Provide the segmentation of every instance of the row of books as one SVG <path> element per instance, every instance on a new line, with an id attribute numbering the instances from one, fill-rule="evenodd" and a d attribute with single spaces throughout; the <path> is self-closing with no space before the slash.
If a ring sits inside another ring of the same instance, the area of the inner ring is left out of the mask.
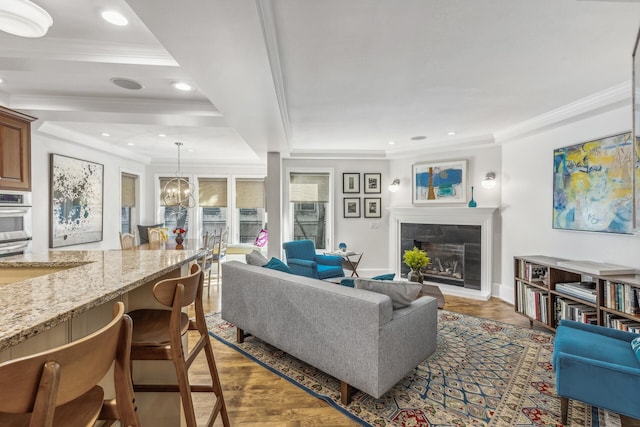
<path id="1" fill-rule="evenodd" d="M 636 333 L 640 333 L 640 319 L 637 320 L 622 318 L 610 313 L 604 313 L 603 325 L 608 327 L 624 331 Z"/>
<path id="2" fill-rule="evenodd" d="M 597 296 L 596 283 L 591 281 L 586 282 L 576 282 L 560 283 L 556 283 L 555 290 L 558 292 L 578 298 L 595 304 Z"/>
<path id="3" fill-rule="evenodd" d="M 604 287 L 604 303 L 605 307 L 629 314 L 640 314 L 640 290 L 628 284 L 606 281 Z"/>
<path id="4" fill-rule="evenodd" d="M 548 293 L 537 288 L 531 286 L 521 281 L 517 281 L 518 291 L 518 301 L 516 301 L 516 307 L 517 311 L 546 324 L 548 321 Z"/>
<path id="5" fill-rule="evenodd" d="M 584 323 L 597 324 L 597 312 L 596 308 L 576 301 L 560 298 L 556 298 L 555 303 L 556 324 L 562 319 L 572 320 Z"/>
<path id="6" fill-rule="evenodd" d="M 519 263 L 520 263 L 519 267 L 520 277 L 526 280 L 531 282 L 538 281 L 543 281 L 547 277 L 547 273 L 548 269 L 547 267 L 531 263 L 524 260 L 520 260 Z"/>

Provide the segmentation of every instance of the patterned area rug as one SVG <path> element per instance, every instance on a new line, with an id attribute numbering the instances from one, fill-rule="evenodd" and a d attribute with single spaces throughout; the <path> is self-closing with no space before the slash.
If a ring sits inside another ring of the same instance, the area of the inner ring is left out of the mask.
<path id="1" fill-rule="evenodd" d="M 546 333 L 447 311 L 439 310 L 437 350 L 433 354 L 378 400 L 357 390 L 354 394 L 352 403 L 345 407 L 340 402 L 339 381 L 255 337 L 248 337 L 242 345 L 235 342 L 235 328 L 216 314 L 207 314 L 207 322 L 212 336 L 312 394 L 323 399 L 362 425 L 379 427 L 394 426 L 521 426 L 560 425 L 560 402 L 555 393 L 555 379 L 550 360 L 553 350 L 553 334 Z M 572 400 L 569 409 L 570 426 L 599 427 L 620 425 L 617 416 Z"/>

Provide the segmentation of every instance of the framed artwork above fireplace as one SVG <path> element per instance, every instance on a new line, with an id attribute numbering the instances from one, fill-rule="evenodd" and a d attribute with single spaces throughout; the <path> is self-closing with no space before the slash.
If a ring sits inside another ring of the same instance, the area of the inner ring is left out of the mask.
<path id="1" fill-rule="evenodd" d="M 456 160 L 458 161 L 418 163 L 412 166 L 412 201 L 414 205 L 423 205 L 435 203 L 466 203 L 466 178 L 467 160 Z"/>

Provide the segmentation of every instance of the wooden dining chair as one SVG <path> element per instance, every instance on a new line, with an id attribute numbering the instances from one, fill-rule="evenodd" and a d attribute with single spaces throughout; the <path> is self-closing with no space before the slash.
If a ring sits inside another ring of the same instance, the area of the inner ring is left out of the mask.
<path id="1" fill-rule="evenodd" d="M 153 229 L 149 229 L 148 231 L 149 243 L 160 242 L 163 240 L 162 232 L 159 228 L 155 228 Z"/>
<path id="2" fill-rule="evenodd" d="M 112 319 L 106 326 L 81 339 L 53 349 L 0 364 L 0 426 L 54 427 L 91 426 L 97 420 L 119 420 L 123 426 L 141 426 L 136 410 L 130 370 L 130 349 L 132 326 L 131 318 L 124 313 L 124 304 L 118 301 L 114 306 Z M 115 399 L 104 400 L 104 390 L 98 384 L 114 365 Z"/>
<path id="3" fill-rule="evenodd" d="M 131 356 L 132 360 L 171 360 L 175 368 L 178 384 L 134 384 L 134 391 L 139 392 L 179 392 L 180 394 L 187 427 L 197 427 L 192 395 L 193 392 L 209 392 L 216 397 L 209 415 L 207 426 L 211 426 L 220 414 L 224 427 L 229 426 L 229 421 L 215 362 L 211 341 L 205 321 L 202 301 L 204 276 L 199 264 L 192 264 L 189 276 L 162 280 L 154 285 L 153 294 L 156 300 L 169 309 L 145 309 L 135 310 L 129 313 L 134 323 Z M 202 350 L 205 354 L 212 384 L 200 385 L 190 385 L 188 370 Z M 183 347 L 182 338 L 189 331 L 196 331 L 197 340 L 190 350 Z M 182 309 L 193 304 L 195 319 L 190 319 Z"/>
<path id="4" fill-rule="evenodd" d="M 207 282 L 208 294 L 210 294 L 211 280 L 211 271 L 213 263 L 214 252 L 215 252 L 219 236 L 216 235 L 215 231 L 211 232 L 212 233 L 207 232 L 205 236 L 203 249 L 204 248 L 207 254 L 200 259 L 200 263 L 203 274 L 207 274 Z"/>
<path id="5" fill-rule="evenodd" d="M 133 249 L 136 245 L 136 237 L 134 233 L 125 233 L 119 232 L 121 248 L 122 250 L 126 250 Z"/>
<path id="6" fill-rule="evenodd" d="M 212 265 L 215 264 L 217 265 L 217 284 L 221 284 L 221 263 L 226 261 L 226 256 L 228 245 L 228 228 L 224 228 L 221 232 L 218 241 L 217 246 L 214 251 L 211 262 Z"/>

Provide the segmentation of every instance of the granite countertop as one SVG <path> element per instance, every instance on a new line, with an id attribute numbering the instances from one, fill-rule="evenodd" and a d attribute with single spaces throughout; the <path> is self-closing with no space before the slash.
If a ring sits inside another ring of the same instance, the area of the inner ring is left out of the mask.
<path id="1" fill-rule="evenodd" d="M 0 352 L 41 332 L 57 325 L 155 279 L 200 256 L 200 251 L 195 250 L 137 251 L 114 251 L 53 251 L 0 258 L 0 269 L 26 267 L 72 267 L 57 272 L 13 283 L 0 285 Z"/>

